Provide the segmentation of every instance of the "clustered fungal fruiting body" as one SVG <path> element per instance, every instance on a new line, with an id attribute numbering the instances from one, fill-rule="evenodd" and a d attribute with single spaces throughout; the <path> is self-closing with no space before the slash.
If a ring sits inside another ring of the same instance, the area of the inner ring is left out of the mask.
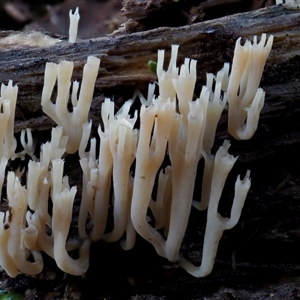
<path id="1" fill-rule="evenodd" d="M 196 77 L 196 60 L 185 59 L 179 71 L 176 65 L 178 46 L 172 46 L 171 59 L 167 71 L 163 71 L 164 51 L 158 50 L 157 72 L 159 95 L 154 96 L 154 85 L 150 84 L 147 100 L 140 94 L 142 103 L 140 111 L 129 116 L 132 100 L 127 101 L 118 112 L 114 113 L 114 103 L 109 99 L 105 99 L 101 111 L 103 126 L 98 129 L 101 145 L 97 145 L 95 138 L 89 140 L 92 123 L 87 120 L 100 60 L 94 57 L 89 57 L 83 71 L 83 78 L 78 98 L 78 83 L 74 81 L 70 97 L 70 91 L 73 63 L 64 61 L 59 64 L 47 63 L 42 98 L 42 108 L 59 126 L 52 129 L 51 141 L 41 145 L 39 159 L 33 154 L 35 148 L 30 131 L 22 132 L 21 140 L 24 150 L 15 154 L 16 144 L 13 134 L 13 121 L 17 90 L 10 81 L 7 87 L 2 84 L 0 101 L 1 109 L 0 153 L 2 157 L 0 165 L 0 183 L 2 189 L 7 161 L 27 154 L 32 157 L 28 165 L 26 187 L 20 184 L 21 172 L 8 172 L 7 179 L 8 212 L 0 212 L 0 265 L 10 276 L 15 277 L 20 272 L 32 275 L 41 272 L 43 265 L 41 250 L 54 258 L 58 266 L 65 272 L 75 275 L 84 275 L 89 265 L 89 249 L 91 242 L 102 240 L 109 242 L 121 240 L 121 246 L 127 250 L 134 246 L 137 233 L 152 244 L 159 255 L 177 263 L 194 276 L 201 277 L 208 275 L 212 270 L 219 241 L 224 230 L 231 229 L 238 222 L 250 184 L 249 170 L 244 179 L 237 178 L 230 218 L 223 218 L 217 213 L 218 204 L 227 176 L 237 159 L 228 153 L 229 141 L 225 141 L 214 156 L 211 152 L 218 121 L 227 102 L 229 106 L 228 122 L 230 134 L 239 139 L 251 138 L 256 129 L 260 111 L 264 101 L 264 93 L 258 87 L 264 64 L 271 49 L 273 36 L 263 36 L 258 44 L 255 36 L 253 45 L 247 41 L 243 47 L 237 42 L 230 76 L 228 63 L 216 76 L 208 73 L 206 86 L 202 88 L 199 98 L 193 99 Z M 180 246 L 183 239 L 192 205 L 201 210 L 207 209 L 207 221 L 201 267 L 195 267 L 180 255 Z M 82 193 L 78 224 L 80 238 L 76 241 L 67 241 L 72 215 L 73 202 L 76 196 L 76 187 L 70 187 L 68 176 L 63 176 L 64 164 L 63 155 L 78 152 L 82 171 Z M 201 201 L 193 201 L 194 182 L 198 163 L 201 159 L 205 160 Z M 114 226 L 111 232 L 105 233 L 109 204 L 113 206 Z M 79 259 L 72 259 L 67 252 L 79 248 Z M 147 212 L 150 207 L 156 227 L 149 225 Z M 54 104 L 50 100 L 56 81 L 57 85 L 57 96 Z M 170 165 L 162 169 L 162 161 L 169 156 Z M 86 224 L 88 217 L 94 226 L 87 232 Z M 72 113 L 67 108 L 69 98 L 73 106 Z M 134 128 L 139 114 L 140 128 Z M 154 188 L 157 196 L 152 199 Z M 48 213 L 51 201 L 52 212 Z M 89 151 L 85 150 L 89 142 Z M 163 228 L 163 235 L 158 230 Z"/>
<path id="2" fill-rule="evenodd" d="M 80 17 L 79 12 L 79 8 L 77 7 L 73 15 L 72 10 L 69 11 L 70 24 L 69 27 L 69 43 L 75 43 L 76 41 L 78 28 L 78 24 Z"/>

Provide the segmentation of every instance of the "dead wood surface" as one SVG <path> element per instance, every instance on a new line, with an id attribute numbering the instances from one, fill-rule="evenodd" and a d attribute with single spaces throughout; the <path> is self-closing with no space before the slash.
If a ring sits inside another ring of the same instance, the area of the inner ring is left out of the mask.
<path id="1" fill-rule="evenodd" d="M 198 63 L 198 80 L 200 87 L 205 81 L 205 72 L 216 72 L 221 68 L 224 62 L 231 61 L 235 42 L 239 36 L 252 40 L 254 34 L 259 36 L 263 33 L 271 34 L 275 36 L 273 48 L 265 70 L 262 85 L 267 90 L 267 104 L 272 106 L 273 102 L 268 100 L 278 96 L 278 83 L 284 91 L 284 97 L 293 100 L 299 95 L 297 90 L 287 95 L 287 84 L 299 77 L 299 63 L 298 59 L 300 36 L 300 12 L 286 9 L 280 6 L 272 6 L 260 10 L 234 15 L 213 20 L 177 28 L 160 28 L 145 32 L 80 41 L 75 44 L 70 44 L 64 41 L 48 47 L 23 46 L 19 37 L 20 47 L 16 42 L 9 46 L 3 37 L 7 33 L 2 33 L 0 56 L 0 82 L 6 82 L 11 78 L 19 87 L 18 106 L 23 114 L 23 120 L 41 115 L 40 104 L 40 99 L 43 82 L 43 75 L 46 62 L 58 62 L 62 60 L 74 60 L 74 79 L 80 79 L 83 65 L 88 55 L 94 55 L 101 58 L 101 67 L 97 81 L 94 95 L 95 99 L 103 93 L 110 95 L 117 94 L 131 87 L 131 92 L 136 86 L 143 90 L 149 82 L 156 80 L 156 76 L 147 68 L 147 62 L 151 59 L 156 61 L 157 49 L 166 49 L 168 55 L 171 44 L 180 44 L 179 56 L 182 61 L 186 57 L 197 59 Z M 17 132 L 23 127 L 20 123 L 16 128 Z M 38 122 L 35 129 L 39 127 Z"/>
<path id="2" fill-rule="evenodd" d="M 241 159 L 250 161 L 266 155 L 274 145 L 282 145 L 286 140 L 298 143 L 300 105 L 298 84 L 300 69 L 299 47 L 300 41 L 300 12 L 279 6 L 270 6 L 262 9 L 177 28 L 164 27 L 144 32 L 79 41 L 75 44 L 69 44 L 64 40 L 49 47 L 26 46 L 22 45 L 22 38 L 18 39 L 19 43 L 8 44 L 4 37 L 15 32 L 2 33 L 0 56 L 0 82 L 6 82 L 11 78 L 19 87 L 19 93 L 15 131 L 19 132 L 23 128 L 30 127 L 37 131 L 44 130 L 53 126 L 53 122 L 42 113 L 40 103 L 43 81 L 43 75 L 46 62 L 53 62 L 57 63 L 63 60 L 74 60 L 74 70 L 73 79 L 80 80 L 84 63 L 88 55 L 94 55 L 101 58 L 101 66 L 95 89 L 91 112 L 91 117 L 96 125 L 100 122 L 99 106 L 104 96 L 111 96 L 122 101 L 129 99 L 137 87 L 145 94 L 148 83 L 156 80 L 156 75 L 149 70 L 147 64 L 150 59 L 155 61 L 157 56 L 157 49 L 165 49 L 169 57 L 171 44 L 179 44 L 179 64 L 185 57 L 196 58 L 198 79 L 197 92 L 199 94 L 207 72 L 215 73 L 222 68 L 224 62 L 231 62 L 236 39 L 240 37 L 252 40 L 254 35 L 260 37 L 262 33 L 274 34 L 274 44 L 266 65 L 261 85 L 266 91 L 266 104 L 263 110 L 259 129 L 265 137 L 261 148 L 238 147 L 237 153 L 243 154 Z M 221 126 L 224 130 L 220 129 L 218 136 L 229 139 L 225 126 Z"/>

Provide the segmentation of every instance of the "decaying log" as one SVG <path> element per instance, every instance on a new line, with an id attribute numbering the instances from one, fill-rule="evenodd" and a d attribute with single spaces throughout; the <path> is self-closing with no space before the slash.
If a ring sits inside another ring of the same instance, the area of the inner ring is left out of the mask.
<path id="1" fill-rule="evenodd" d="M 280 84 L 282 90 L 288 90 L 286 85 L 296 78 L 299 71 L 299 60 L 297 56 L 299 52 L 300 30 L 300 13 L 280 6 L 273 6 L 252 12 L 239 14 L 179 28 L 160 28 L 145 32 L 80 41 L 75 44 L 69 44 L 64 40 L 56 42 L 50 46 L 29 46 L 23 42 L 24 38 L 21 34 L 10 43 L 16 33 L 2 33 L 0 41 L 0 82 L 6 82 L 11 78 L 19 87 L 18 107 L 26 120 L 40 116 L 41 112 L 39 104 L 43 81 L 43 74 L 46 61 L 57 62 L 64 60 L 74 60 L 74 79 L 80 79 L 83 65 L 88 55 L 94 55 L 101 58 L 101 67 L 97 81 L 94 97 L 97 99 L 102 93 L 110 95 L 116 94 L 129 89 L 131 93 L 135 87 L 145 88 L 148 83 L 155 80 L 156 76 L 147 68 L 147 62 L 151 59 L 156 61 L 157 49 L 170 49 L 171 44 L 180 44 L 179 56 L 182 61 L 184 57 L 198 59 L 198 79 L 199 85 L 204 84 L 206 72 L 217 72 L 226 61 L 231 61 L 235 42 L 239 36 L 250 39 L 255 35 L 259 36 L 264 32 L 275 36 L 273 48 L 266 67 L 262 84 L 267 89 L 267 104 L 272 106 L 274 102 L 268 100 L 283 94 L 275 85 Z M 283 96 L 292 100 L 297 98 L 297 91 Z M 17 131 L 24 127 L 20 124 L 16 127 Z M 36 129 L 40 127 L 36 119 L 35 121 Z M 125 96 L 130 95 L 124 91 Z"/>
<path id="2" fill-rule="evenodd" d="M 121 32 L 122 31 L 129 33 L 148 30 L 164 26 L 171 27 L 176 27 L 203 21 L 219 18 L 237 13 L 255 10 L 268 6 L 275 5 L 275 0 L 249 0 L 245 1 L 241 0 L 229 0 L 225 1 L 221 0 L 201 0 L 197 1 L 193 0 L 124 0 L 123 3 L 122 15 L 129 19 L 123 24 Z"/>
<path id="3" fill-rule="evenodd" d="M 40 100 L 43 82 L 43 74 L 46 62 L 58 62 L 62 60 L 74 60 L 74 79 L 80 80 L 83 66 L 88 55 L 94 55 L 101 58 L 101 66 L 95 89 L 91 113 L 91 117 L 96 125 L 100 122 L 99 106 L 104 96 L 114 96 L 116 100 L 122 96 L 121 101 L 129 99 L 132 95 L 136 87 L 145 92 L 148 83 L 156 80 L 156 76 L 147 66 L 148 60 L 156 60 L 157 54 L 157 49 L 167 49 L 167 56 L 172 43 L 180 45 L 179 60 L 183 61 L 184 57 L 189 57 L 197 60 L 198 92 L 205 81 L 206 71 L 215 73 L 222 68 L 224 62 L 231 62 L 235 43 L 238 37 L 252 40 L 254 35 L 259 36 L 263 33 L 274 35 L 274 44 L 266 65 L 261 85 L 266 91 L 266 104 L 263 110 L 259 130 L 262 134 L 264 142 L 261 146 L 251 149 L 247 146 L 238 146 L 237 153 L 242 153 L 242 160 L 251 161 L 264 156 L 268 151 L 272 152 L 273 144 L 282 145 L 287 140 L 296 143 L 300 141 L 297 134 L 300 126 L 298 122 L 300 111 L 299 90 L 297 86 L 300 69 L 299 47 L 300 41 L 300 12 L 279 6 L 272 6 L 258 10 L 234 15 L 178 28 L 159 28 L 145 32 L 79 41 L 75 44 L 70 44 L 59 37 L 52 36 L 50 42 L 54 45 L 46 46 L 39 46 L 39 40 L 34 33 L 20 34 L 16 37 L 17 32 L 2 33 L 0 41 L 0 82 L 6 82 L 11 78 L 19 87 L 19 93 L 16 126 L 16 132 L 29 126 L 35 130 L 43 130 L 52 127 L 54 123 L 42 114 Z M 38 44 L 29 46 L 26 39 L 30 35 L 35 37 Z M 218 136 L 225 138 L 229 137 L 226 131 L 221 130 Z M 279 123 L 281 130 L 277 129 Z"/>

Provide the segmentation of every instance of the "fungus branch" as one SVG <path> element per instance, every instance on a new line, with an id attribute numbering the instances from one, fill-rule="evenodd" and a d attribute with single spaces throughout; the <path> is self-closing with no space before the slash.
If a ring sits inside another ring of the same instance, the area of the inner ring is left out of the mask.
<path id="1" fill-rule="evenodd" d="M 0 120 L 2 125 L 0 131 L 0 188 L 3 183 L 8 160 L 28 154 L 31 158 L 28 167 L 26 188 L 21 186 L 18 176 L 9 171 L 7 178 L 7 192 L 10 209 L 5 213 L 0 212 L 0 264 L 12 278 L 20 271 L 31 275 L 39 273 L 43 269 L 42 251 L 54 258 L 60 269 L 74 275 L 83 275 L 88 268 L 90 243 L 101 240 L 108 242 L 120 241 L 123 249 L 131 249 L 135 242 L 136 232 L 153 245 L 159 255 L 179 264 L 195 277 L 207 276 L 212 270 L 219 241 L 224 231 L 232 228 L 238 222 L 250 184 L 250 170 L 243 180 L 237 179 L 230 219 L 222 218 L 217 211 L 219 202 L 226 179 L 237 158 L 228 153 L 230 143 L 226 140 L 214 156 L 211 152 L 218 122 L 228 99 L 229 107 L 228 131 L 237 139 L 248 139 L 254 134 L 264 100 L 264 92 L 258 88 L 264 65 L 272 44 L 272 36 L 267 40 L 264 34 L 258 44 L 255 36 L 253 46 L 248 40 L 243 47 L 237 40 L 231 73 L 227 62 L 217 75 L 207 74 L 207 85 L 203 87 L 199 97 L 194 100 L 194 90 L 196 82 L 196 60 L 186 59 L 180 69 L 176 66 L 178 45 L 172 46 L 170 62 L 166 72 L 163 68 L 165 51 L 158 50 L 157 74 L 160 94 L 155 95 L 154 85 L 149 85 L 149 95 L 145 98 L 137 91 L 143 103 L 139 113 L 140 128 L 135 128 L 139 112 L 129 113 L 133 100 L 128 100 L 116 114 L 111 99 L 105 99 L 101 109 L 103 126 L 98 128 L 100 145 L 95 137 L 90 139 L 92 124 L 88 119 L 88 115 L 100 62 L 98 58 L 89 56 L 83 70 L 83 78 L 78 98 L 79 83 L 74 81 L 71 96 L 70 91 L 73 62 L 63 61 L 58 64 L 46 63 L 42 103 L 43 110 L 60 126 L 52 129 L 51 141 L 41 145 L 40 155 L 35 156 L 34 141 L 29 129 L 20 134 L 24 151 L 15 154 L 16 141 L 13 135 L 13 120 L 17 90 L 10 80 L 7 87 L 2 84 L 0 102 Z M 192 265 L 180 255 L 180 247 L 185 233 L 192 204 L 201 211 L 208 208 L 202 262 L 199 268 Z M 65 152 L 72 154 L 78 152 L 82 171 L 82 193 L 78 222 L 79 240 L 67 242 L 72 216 L 73 204 L 77 189 L 69 186 L 68 176 L 63 176 L 64 166 L 63 156 Z M 193 202 L 195 180 L 198 164 L 203 157 L 206 161 L 203 176 L 201 202 Z M 105 233 L 110 204 L 113 212 L 113 230 Z M 76 249 L 80 252 L 78 260 L 71 258 L 68 251 Z M 155 228 L 149 223 L 148 207 L 152 210 Z M 54 104 L 50 99 L 57 81 L 57 94 Z M 93 227 L 88 231 L 86 224 L 89 219 Z M 34 262 L 27 260 L 30 254 Z M 67 109 L 72 104 L 72 113 Z"/>

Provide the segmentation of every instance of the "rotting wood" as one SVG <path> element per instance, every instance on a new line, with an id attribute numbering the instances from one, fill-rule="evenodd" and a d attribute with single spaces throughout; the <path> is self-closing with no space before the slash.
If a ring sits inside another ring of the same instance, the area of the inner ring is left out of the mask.
<path id="1" fill-rule="evenodd" d="M 129 19 L 123 24 L 121 31 L 128 33 L 153 29 L 154 28 L 166 26 L 169 27 L 176 27 L 194 23 L 201 21 L 205 21 L 247 11 L 250 11 L 268 6 L 275 5 L 275 0 L 250 0 L 246 1 L 240 0 L 229 0 L 225 1 L 221 0 L 175 0 L 124 0 L 123 3 L 122 15 Z"/>
<path id="2" fill-rule="evenodd" d="M 186 57 L 197 59 L 198 73 L 198 91 L 205 82 L 206 71 L 216 73 L 222 66 L 224 62 L 231 62 L 235 41 L 239 36 L 252 40 L 254 34 L 259 37 L 262 33 L 274 34 L 274 44 L 263 75 L 262 86 L 266 91 L 266 104 L 263 110 L 259 129 L 265 128 L 266 132 L 272 131 L 272 126 L 277 123 L 275 117 L 279 115 L 283 123 L 289 118 L 289 127 L 281 133 L 286 136 L 299 129 L 299 125 L 290 121 L 290 114 L 296 122 L 299 118 L 300 111 L 299 92 L 297 85 L 300 69 L 299 49 L 300 39 L 300 12 L 279 6 L 273 6 L 250 12 L 243 13 L 178 28 L 158 28 L 154 30 L 144 32 L 79 41 L 73 45 L 63 41 L 47 47 L 8 45 L 3 44 L 3 39 L 7 34 L 2 32 L 0 40 L 2 44 L 0 52 L 0 82 L 7 82 L 9 78 L 19 85 L 18 109 L 16 125 L 16 132 L 29 125 L 35 130 L 43 130 L 51 127 L 53 123 L 46 123 L 40 107 L 40 101 L 45 63 L 49 61 L 57 63 L 62 60 L 74 60 L 74 79 L 80 80 L 83 65 L 88 55 L 94 55 L 101 58 L 101 64 L 94 94 L 94 100 L 92 106 L 96 110 L 104 95 L 120 94 L 123 90 L 125 97 L 130 97 L 135 87 L 140 88 L 144 92 L 148 83 L 156 80 L 156 76 L 149 69 L 147 64 L 150 59 L 156 60 L 157 54 L 157 49 L 166 49 L 168 57 L 171 44 L 180 44 L 179 61 Z M 100 115 L 95 113 L 92 117 L 94 121 L 99 123 Z M 228 137 L 227 133 L 222 131 L 217 136 Z M 273 143 L 268 136 L 266 143 Z"/>
<path id="3" fill-rule="evenodd" d="M 23 95 L 24 99 L 29 96 L 36 87 L 42 85 L 44 68 L 47 61 L 56 62 L 63 60 L 73 60 L 75 65 L 74 78 L 80 78 L 80 73 L 88 55 L 95 55 L 102 60 L 96 87 L 98 89 L 108 88 L 121 85 L 121 86 L 134 85 L 141 82 L 147 83 L 155 78 L 146 65 L 149 59 L 156 59 L 157 49 L 170 49 L 171 44 L 180 44 L 180 58 L 188 57 L 198 59 L 198 76 L 202 81 L 206 72 L 215 71 L 221 67 L 224 61 L 231 61 L 235 40 L 240 36 L 251 40 L 254 35 L 260 36 L 264 32 L 275 36 L 273 49 L 268 60 L 269 65 L 277 65 L 277 69 L 273 70 L 273 76 L 280 72 L 280 64 L 287 62 L 298 54 L 298 46 L 300 38 L 300 12 L 287 9 L 280 6 L 274 6 L 251 12 L 243 13 L 178 28 L 159 28 L 149 31 L 127 35 L 115 36 L 80 41 L 75 44 L 70 44 L 64 41 L 48 47 L 22 47 L 18 48 L 16 44 L 6 47 L 2 46 L 0 52 L 0 81 L 4 82 L 11 79 L 30 90 L 27 95 L 24 88 Z"/>

